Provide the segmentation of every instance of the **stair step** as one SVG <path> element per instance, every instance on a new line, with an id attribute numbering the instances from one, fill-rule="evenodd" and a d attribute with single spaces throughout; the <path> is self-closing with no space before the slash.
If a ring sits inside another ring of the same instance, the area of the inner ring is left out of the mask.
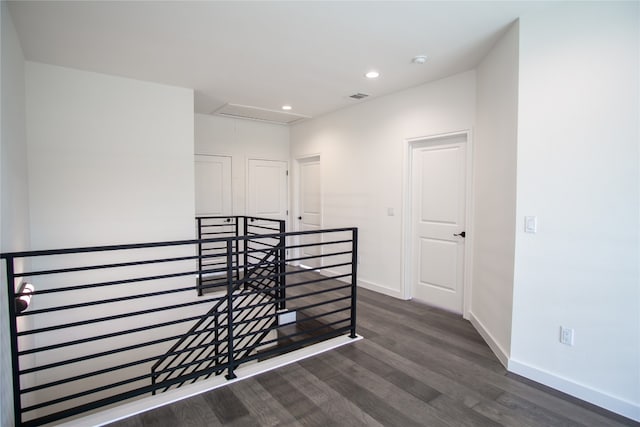
<path id="1" fill-rule="evenodd" d="M 260 362 L 283 354 L 291 350 L 285 348 L 302 341 L 318 337 L 329 333 L 336 328 L 326 325 L 322 320 L 309 318 L 314 316 L 310 314 L 305 315 L 304 311 L 298 311 L 296 322 L 286 324 L 277 328 L 278 340 L 276 344 L 267 350 L 258 351 L 258 354 L 269 352 L 269 354 L 259 358 Z M 315 343 L 313 342 L 300 345 L 301 348 Z M 282 351 L 277 351 L 277 349 L 282 349 Z"/>

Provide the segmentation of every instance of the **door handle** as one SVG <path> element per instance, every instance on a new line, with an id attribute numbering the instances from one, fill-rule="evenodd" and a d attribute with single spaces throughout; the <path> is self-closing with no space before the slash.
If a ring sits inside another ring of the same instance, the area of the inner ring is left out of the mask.
<path id="1" fill-rule="evenodd" d="M 302 220 L 302 216 L 298 216 L 297 220 L 298 218 L 298 220 Z"/>
<path id="2" fill-rule="evenodd" d="M 464 231 L 460 232 L 462 233 L 457 234 L 453 234 L 453 236 L 459 236 L 463 238 L 467 237 L 466 236 L 466 232 Z"/>

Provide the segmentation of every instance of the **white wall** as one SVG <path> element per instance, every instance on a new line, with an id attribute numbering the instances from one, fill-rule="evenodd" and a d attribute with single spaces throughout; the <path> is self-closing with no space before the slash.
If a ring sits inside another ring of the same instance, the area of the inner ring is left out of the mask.
<path id="1" fill-rule="evenodd" d="M 195 154 L 217 155 L 228 156 L 232 157 L 232 181 L 233 215 L 245 215 L 246 209 L 247 163 L 249 159 L 255 159 L 289 161 L 289 130 L 287 126 L 263 122 L 200 114 L 195 114 Z"/>
<path id="2" fill-rule="evenodd" d="M 510 368 L 514 371 L 640 421 L 640 374 L 639 177 L 639 18 L 637 2 L 616 3 L 600 2 L 579 3 L 560 2 L 551 4 L 542 11 L 522 16 L 520 20 L 520 64 L 515 277 Z M 559 344 L 560 325 L 575 329 L 575 346 Z M 524 234 L 522 226 L 524 215 L 538 216 L 538 234 Z"/>
<path id="3" fill-rule="evenodd" d="M 291 126 L 291 159 L 316 154 L 321 154 L 321 180 L 323 211 L 323 228 L 359 226 L 359 283 L 364 286 L 397 297 L 402 297 L 402 261 L 403 175 L 403 156 L 406 149 L 405 139 L 471 129 L 474 121 L 475 91 L 475 75 L 471 71 L 367 102 Z M 387 208 L 393 208 L 395 216 L 387 216 Z M 297 206 L 297 194 L 293 194 L 293 206 Z"/>
<path id="4" fill-rule="evenodd" d="M 29 172 L 32 244 L 34 250 L 69 246 L 143 242 L 193 238 L 194 234 L 193 92 L 190 90 L 36 63 L 27 62 L 26 76 L 27 90 L 27 132 L 30 168 Z"/>
<path id="5" fill-rule="evenodd" d="M 194 133 L 193 94 L 191 90 L 36 63 L 26 62 L 26 121 L 29 168 L 31 248 L 38 249 L 191 239 L 195 237 L 194 166 L 193 137 Z M 133 300 L 31 316 L 35 328 L 63 324 L 71 318 L 77 321 L 194 300 L 197 293 L 193 291 L 141 300 Z M 53 289 L 60 285 L 94 283 L 122 279 L 121 274 L 138 277 L 195 270 L 195 262 L 186 262 L 128 268 L 125 272 L 109 269 L 56 276 L 34 276 L 35 289 Z M 132 321 L 138 326 L 157 323 L 192 314 L 194 310 L 170 311 L 36 335 L 33 345 L 42 346 L 127 329 Z M 39 258 L 33 261 L 34 268 L 59 268 L 62 263 L 81 265 L 194 255 L 195 247 L 172 247 L 126 253 L 83 254 L 79 256 Z M 74 291 L 73 303 L 193 286 L 195 275 L 181 278 L 140 282 L 129 286 L 111 286 Z M 180 324 L 173 328 L 147 331 L 143 336 L 125 336 L 116 344 L 105 339 L 88 346 L 36 353 L 35 361 L 40 364 L 51 363 L 73 354 L 78 355 L 151 340 L 163 333 L 169 336 L 183 332 L 189 325 Z M 118 358 L 99 358 L 36 373 L 40 383 L 69 377 L 80 372 L 103 368 L 114 361 L 122 363 L 143 358 L 143 354 L 118 353 Z M 32 310 L 69 303 L 67 292 L 34 297 Z M 117 381 L 125 370 L 87 380 L 94 386 Z M 49 388 L 26 395 L 34 401 L 49 400 L 59 390 Z M 145 356 L 160 354 L 168 348 L 169 344 L 146 350 Z M 80 382 L 62 385 L 66 392 L 80 391 Z M 136 376 L 149 372 L 147 365 L 136 366 Z M 46 411 L 36 412 L 27 417 L 43 415 Z M 54 409 L 64 409 L 66 402 Z"/>
<path id="6" fill-rule="evenodd" d="M 518 71 L 518 24 L 514 23 L 477 67 L 476 72 L 477 95 L 476 114 L 476 125 L 474 135 L 474 182 L 473 257 L 472 278 L 473 288 L 469 318 L 484 337 L 503 363 L 507 364 L 510 349 L 514 253 L 515 245 L 516 163 L 517 131 Z"/>
<path id="7" fill-rule="evenodd" d="M 25 107 L 24 56 L 5 1 L 0 5 L 1 23 L 1 87 L 0 91 L 1 103 L 1 117 L 0 126 L 1 130 L 0 149 L 1 167 L 0 181 L 1 193 L 0 200 L 1 208 L 0 217 L 1 223 L 0 252 L 19 251 L 29 249 L 29 211 L 27 166 L 27 151 L 25 131 Z M 11 366 L 10 355 L 10 342 L 8 333 L 7 296 L 7 287 L 3 262 L 0 290 L 0 348 L 1 355 L 0 364 L 0 426 L 13 426 L 13 411 Z M 22 270 L 22 265 L 17 265 L 18 271 Z"/>

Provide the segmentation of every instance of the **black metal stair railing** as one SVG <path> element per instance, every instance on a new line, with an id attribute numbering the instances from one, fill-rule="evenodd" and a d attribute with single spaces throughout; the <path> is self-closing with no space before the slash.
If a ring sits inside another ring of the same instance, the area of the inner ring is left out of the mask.
<path id="1" fill-rule="evenodd" d="M 11 346 L 15 426 L 35 426 L 55 422 L 120 402 L 143 397 L 225 373 L 227 378 L 234 378 L 238 366 L 296 350 L 304 346 L 342 335 L 356 336 L 357 229 L 350 228 L 284 233 L 284 224 L 270 220 L 247 217 L 233 217 L 228 223 L 225 218 L 202 221 L 226 223 L 231 235 L 191 240 L 8 253 L 0 254 L 5 264 Z M 15 303 L 24 282 L 32 283 L 35 289 L 29 288 L 30 304 L 26 310 L 19 312 Z M 298 263 L 320 266 L 316 271 L 299 268 Z M 288 317 L 287 325 L 279 322 L 284 312 Z"/>
<path id="2" fill-rule="evenodd" d="M 221 299 L 179 340 L 151 368 L 153 385 L 154 384 L 195 372 L 207 370 L 203 375 L 206 379 L 211 375 L 210 368 L 225 364 L 229 359 L 227 338 L 229 326 L 228 319 L 228 299 Z M 280 248 L 273 248 L 266 253 L 257 264 L 246 269 L 244 277 L 236 281 L 233 287 L 234 308 L 245 306 L 250 307 L 234 319 L 236 337 L 239 333 L 245 340 L 236 338 L 234 346 L 236 353 L 245 349 L 243 357 L 247 356 L 258 347 L 259 343 L 269 333 L 263 329 L 273 326 L 273 320 L 267 323 L 250 321 L 255 318 L 261 319 L 270 312 L 275 312 L 279 304 L 275 301 L 277 297 L 276 291 L 281 283 L 281 278 L 277 276 L 275 267 Z M 165 387 L 162 391 L 181 386 L 186 382 L 181 382 Z M 273 304 L 255 306 L 256 303 L 269 301 Z M 260 294 L 246 290 L 261 290 Z M 197 381 L 198 377 L 190 379 L 191 383 Z M 220 374 L 223 370 L 217 370 L 215 374 Z"/>

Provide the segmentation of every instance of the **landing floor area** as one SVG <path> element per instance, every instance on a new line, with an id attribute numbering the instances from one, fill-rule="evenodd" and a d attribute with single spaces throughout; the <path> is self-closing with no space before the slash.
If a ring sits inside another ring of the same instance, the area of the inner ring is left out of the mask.
<path id="1" fill-rule="evenodd" d="M 412 301 L 401 301 L 359 288 L 358 293 L 358 331 L 365 339 L 269 372 L 114 423 L 112 427 L 167 426 L 381 426 L 612 426 L 635 425 L 631 421 L 514 375 L 507 373 L 471 325 L 460 317 Z"/>

